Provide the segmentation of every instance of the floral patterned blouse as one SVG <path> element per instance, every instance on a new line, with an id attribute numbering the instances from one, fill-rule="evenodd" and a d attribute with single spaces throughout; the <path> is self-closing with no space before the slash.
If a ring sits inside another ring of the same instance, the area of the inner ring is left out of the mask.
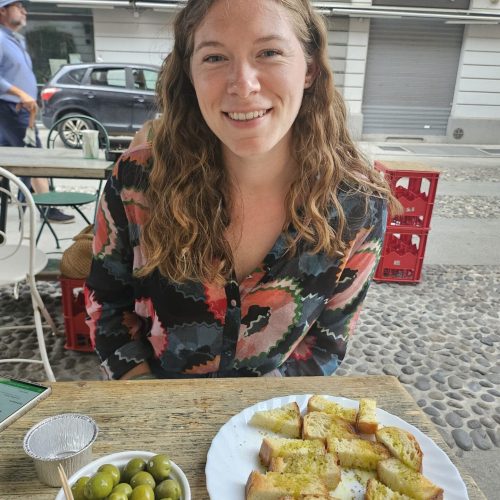
<path id="1" fill-rule="evenodd" d="M 118 378 L 141 362 L 148 361 L 154 375 L 161 378 L 281 375 L 331 375 L 342 361 L 381 251 L 386 218 L 386 202 L 380 198 L 340 189 L 338 195 L 346 216 L 348 228 L 343 235 L 349 244 L 344 257 L 331 258 L 321 253 L 314 255 L 300 249 L 293 258 L 288 256 L 284 235 L 280 236 L 260 266 L 240 283 L 232 281 L 223 286 L 197 282 L 171 283 L 157 272 L 143 279 L 136 278 L 133 272 L 143 264 L 144 256 L 139 234 L 148 213 L 145 192 L 152 163 L 150 145 L 144 145 L 129 151 L 116 164 L 101 199 L 96 221 L 92 269 L 86 283 L 85 294 L 92 342 L 108 378 Z M 336 227 L 336 213 L 332 210 L 331 225 Z"/>

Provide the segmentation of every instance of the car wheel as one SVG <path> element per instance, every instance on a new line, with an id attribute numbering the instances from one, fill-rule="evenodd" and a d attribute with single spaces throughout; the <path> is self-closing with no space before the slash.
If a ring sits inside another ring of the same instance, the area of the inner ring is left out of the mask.
<path id="1" fill-rule="evenodd" d="M 81 132 L 84 130 L 90 130 L 94 129 L 92 123 L 82 118 L 76 117 L 68 114 L 67 117 L 59 126 L 59 134 L 66 147 L 73 149 L 81 148 L 82 142 L 82 136 Z"/>

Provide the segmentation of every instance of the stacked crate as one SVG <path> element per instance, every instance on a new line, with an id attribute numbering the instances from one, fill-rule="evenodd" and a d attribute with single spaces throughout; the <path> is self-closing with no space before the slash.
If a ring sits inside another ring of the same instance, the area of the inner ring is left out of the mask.
<path id="1" fill-rule="evenodd" d="M 423 262 L 439 175 L 439 171 L 423 164 L 408 162 L 383 162 L 375 161 L 375 168 L 383 174 L 388 182 L 393 193 L 403 207 L 403 212 L 399 215 L 388 214 L 387 227 L 380 261 L 374 277 L 375 281 L 383 281 L 416 283 L 420 281 Z"/>
<path id="2" fill-rule="evenodd" d="M 90 335 L 89 328 L 85 322 L 86 316 L 85 302 L 83 288 L 85 279 L 76 279 L 61 277 L 60 279 L 62 295 L 63 310 L 66 338 L 65 348 L 71 350 L 86 352 L 93 351 L 90 340 Z"/>

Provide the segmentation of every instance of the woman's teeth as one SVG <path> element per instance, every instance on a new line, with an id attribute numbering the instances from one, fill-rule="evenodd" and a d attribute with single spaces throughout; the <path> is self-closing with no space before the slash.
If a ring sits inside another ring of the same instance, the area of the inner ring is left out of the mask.
<path id="1" fill-rule="evenodd" d="M 245 121 L 254 119 L 260 117 L 264 116 L 267 112 L 267 110 L 259 110 L 261 111 L 256 111 L 245 113 L 233 113 L 229 112 L 228 115 L 231 119 L 241 121 Z"/>

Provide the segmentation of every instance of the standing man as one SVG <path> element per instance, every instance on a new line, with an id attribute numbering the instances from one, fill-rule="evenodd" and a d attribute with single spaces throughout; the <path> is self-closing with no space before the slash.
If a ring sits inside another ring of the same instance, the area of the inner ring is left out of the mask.
<path id="1" fill-rule="evenodd" d="M 0 146 L 23 147 L 26 133 L 28 127 L 34 127 L 36 138 L 36 147 L 41 147 L 41 142 L 34 122 L 37 109 L 37 90 L 36 79 L 32 69 L 32 61 L 27 51 L 24 37 L 18 32 L 26 26 L 27 16 L 26 7 L 22 1 L 10 0 L 0 0 Z M 46 216 L 51 223 L 65 223 L 74 221 L 74 216 L 65 214 L 55 207 L 48 208 Z M 49 192 L 48 179 L 33 178 L 31 184 L 35 193 Z M 30 178 L 22 179 L 29 185 Z"/>

